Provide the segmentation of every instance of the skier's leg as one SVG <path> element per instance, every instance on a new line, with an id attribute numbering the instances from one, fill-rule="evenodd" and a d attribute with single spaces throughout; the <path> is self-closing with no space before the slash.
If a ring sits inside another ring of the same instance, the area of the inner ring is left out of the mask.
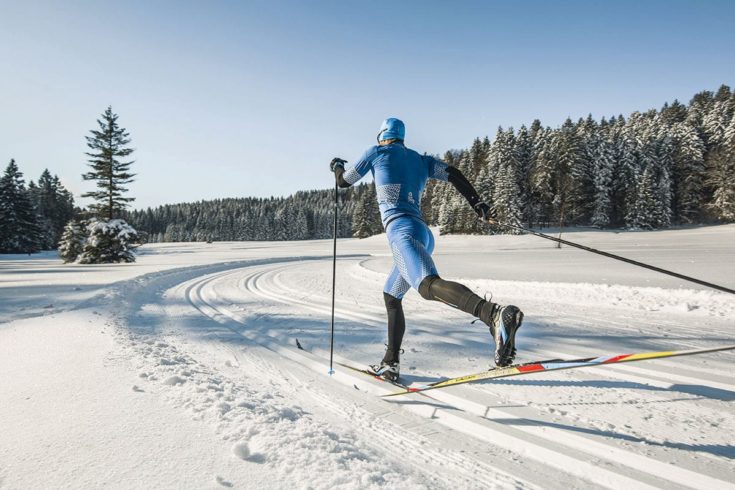
<path id="1" fill-rule="evenodd" d="M 383 363 L 394 363 L 399 362 L 400 353 L 403 336 L 405 332 L 405 319 L 402 307 L 402 298 L 411 287 L 400 274 L 397 268 L 394 266 L 391 271 L 386 282 L 383 293 L 388 319 L 388 343 Z"/>
<path id="2" fill-rule="evenodd" d="M 431 275 L 425 277 L 419 285 L 418 290 L 419 294 L 425 299 L 430 300 L 440 301 L 468 313 L 485 321 L 483 317 L 488 319 L 492 316 L 494 304 L 485 300 L 460 283 L 445 280 L 437 275 Z"/>
<path id="3" fill-rule="evenodd" d="M 424 299 L 440 301 L 470 314 L 478 318 L 488 326 L 495 340 L 495 361 L 498 366 L 505 366 L 512 363 L 516 355 L 515 340 L 515 334 L 520 327 L 523 319 L 523 314 L 520 309 L 513 305 L 502 306 L 485 300 L 477 295 L 460 283 L 445 280 L 436 275 L 424 278 L 419 286 L 419 292 Z"/>

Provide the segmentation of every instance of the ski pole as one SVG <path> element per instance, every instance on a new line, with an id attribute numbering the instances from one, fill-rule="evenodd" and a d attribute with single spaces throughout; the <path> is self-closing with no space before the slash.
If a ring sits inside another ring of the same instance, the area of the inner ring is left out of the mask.
<path id="1" fill-rule="evenodd" d="M 569 241 L 554 237 L 519 226 L 507 223 L 502 223 L 488 220 L 486 224 L 494 224 L 503 227 L 513 229 L 524 232 L 562 244 L 604 256 L 671 276 L 727 293 L 735 294 L 735 290 L 688 276 L 634 260 Z"/>
<path id="2" fill-rule="evenodd" d="M 335 181 L 335 194 L 334 217 L 333 242 L 333 253 L 332 296 L 331 319 L 331 330 L 330 353 L 330 364 L 328 374 L 330 375 L 334 374 L 333 363 L 334 339 L 334 327 L 335 305 L 336 273 L 336 263 L 337 241 L 338 211 L 338 185 Z"/>

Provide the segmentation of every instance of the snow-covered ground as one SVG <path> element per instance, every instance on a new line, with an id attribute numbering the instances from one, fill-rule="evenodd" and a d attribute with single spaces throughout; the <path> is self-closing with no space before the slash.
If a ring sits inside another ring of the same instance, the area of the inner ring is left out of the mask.
<path id="1" fill-rule="evenodd" d="M 394 387 L 338 367 L 334 376 L 327 376 L 331 282 L 331 241 L 267 243 L 164 244 L 143 246 L 137 263 L 100 266 L 65 265 L 52 254 L 0 257 L 0 488 L 496 488 L 735 488 L 735 352 L 525 376 L 433 391 L 429 395 L 379 399 Z M 519 361 L 717 346 L 735 343 L 735 297 L 528 236 L 470 237 L 437 237 L 436 262 L 443 277 L 460 279 L 480 294 L 491 293 L 497 302 L 521 305 L 527 316 L 519 335 Z M 364 240 L 339 240 L 335 359 L 357 365 L 377 362 L 382 355 L 385 332 L 381 287 L 390 262 L 384 235 Z M 486 369 L 493 354 L 488 329 L 440 303 L 427 303 L 412 291 L 404 301 L 408 324 L 402 367 L 404 381 L 413 383 Z M 735 225 L 659 232 L 621 233 L 582 231 L 565 234 L 565 238 L 735 288 Z M 307 350 L 295 349 L 296 337 Z"/>

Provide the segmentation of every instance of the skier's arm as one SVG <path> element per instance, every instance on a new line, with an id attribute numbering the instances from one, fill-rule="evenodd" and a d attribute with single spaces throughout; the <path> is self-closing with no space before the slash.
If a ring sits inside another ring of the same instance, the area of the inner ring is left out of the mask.
<path id="1" fill-rule="evenodd" d="M 334 158 L 330 164 L 330 168 L 335 174 L 337 185 L 342 188 L 348 187 L 359 181 L 372 167 L 372 156 L 374 152 L 371 148 L 350 168 L 345 170 L 346 161 L 339 158 Z"/>
<path id="2" fill-rule="evenodd" d="M 345 188 L 351 186 L 351 183 L 347 182 L 344 178 L 345 171 L 344 166 L 345 161 L 338 158 L 334 158 L 331 163 L 330 167 L 334 173 L 337 185 L 341 188 Z"/>
<path id="3" fill-rule="evenodd" d="M 485 202 L 483 202 L 472 184 L 466 178 L 459 169 L 450 166 L 438 159 L 431 157 L 426 157 L 431 159 L 430 177 L 449 182 L 468 202 L 481 219 L 486 220 L 491 219 L 490 208 Z"/>
<path id="4" fill-rule="evenodd" d="M 460 170 L 455 167 L 448 167 L 446 171 L 448 175 L 447 181 L 452 184 L 455 189 L 466 199 L 473 208 L 481 201 L 480 197 L 473 186 L 460 171 Z"/>

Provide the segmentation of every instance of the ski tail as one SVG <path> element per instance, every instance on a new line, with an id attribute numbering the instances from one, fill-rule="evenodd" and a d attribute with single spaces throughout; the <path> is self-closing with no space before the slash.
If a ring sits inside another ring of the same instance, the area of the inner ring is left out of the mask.
<path id="1" fill-rule="evenodd" d="M 656 359 L 702 354 L 735 349 L 735 345 L 728 345 L 719 347 L 673 351 L 648 352 L 565 360 L 558 359 L 546 361 L 541 361 L 503 367 L 464 376 L 455 377 L 416 387 L 408 387 L 403 391 L 382 395 L 388 397 L 421 392 L 485 380 L 503 378 L 542 372 L 581 368 Z"/>
<path id="2" fill-rule="evenodd" d="M 377 380 L 391 384 L 404 390 L 409 389 L 406 385 L 399 382 L 390 380 L 383 377 L 379 374 L 373 370 L 368 368 L 360 368 L 344 363 L 335 360 L 335 363 L 343 367 L 356 372 L 364 374 L 373 378 Z"/>

